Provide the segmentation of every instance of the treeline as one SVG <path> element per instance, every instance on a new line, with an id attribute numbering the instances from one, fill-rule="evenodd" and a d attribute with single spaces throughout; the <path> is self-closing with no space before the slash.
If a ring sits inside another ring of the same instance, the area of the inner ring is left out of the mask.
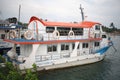
<path id="1" fill-rule="evenodd" d="M 111 33 L 120 34 L 120 29 L 117 29 L 114 24 L 115 23 L 111 22 L 109 27 L 103 26 L 103 31 L 108 32 L 106 33 Z"/>
<path id="2" fill-rule="evenodd" d="M 116 31 L 116 32 L 120 32 L 120 29 L 114 28 L 109 28 L 105 26 L 103 26 L 103 31 L 110 33 L 112 33 Z"/>

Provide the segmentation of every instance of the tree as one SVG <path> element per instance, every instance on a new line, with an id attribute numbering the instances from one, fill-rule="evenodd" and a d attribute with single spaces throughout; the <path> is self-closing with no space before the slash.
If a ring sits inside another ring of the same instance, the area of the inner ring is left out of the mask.
<path id="1" fill-rule="evenodd" d="M 35 64 L 33 64 L 33 70 L 34 70 L 34 72 L 31 71 L 31 69 L 29 69 L 26 72 L 25 76 L 22 75 L 22 72 L 18 69 L 13 66 L 13 64 L 11 62 L 5 62 L 5 59 L 0 55 L 0 60 L 3 63 L 4 62 L 5 63 L 5 67 L 3 67 L 0 65 L 0 80 L 38 80 L 37 68 Z M 0 64 L 1 64 L 1 63 Z"/>

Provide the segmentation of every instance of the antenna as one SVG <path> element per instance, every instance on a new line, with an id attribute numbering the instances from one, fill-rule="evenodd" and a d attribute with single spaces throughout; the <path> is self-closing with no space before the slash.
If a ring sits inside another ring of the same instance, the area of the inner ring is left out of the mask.
<path id="1" fill-rule="evenodd" d="M 0 19 L 2 19 L 2 12 L 0 10 Z"/>
<path id="2" fill-rule="evenodd" d="M 84 21 L 84 14 L 83 9 L 85 9 L 81 7 L 81 3 L 80 6 L 80 8 L 79 8 L 81 11 L 82 21 Z"/>

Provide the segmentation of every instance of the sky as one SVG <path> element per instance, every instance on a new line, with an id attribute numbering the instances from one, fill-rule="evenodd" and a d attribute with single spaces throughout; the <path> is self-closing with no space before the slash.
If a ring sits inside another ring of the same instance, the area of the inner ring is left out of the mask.
<path id="1" fill-rule="evenodd" d="M 104 25 L 108 27 L 109 27 L 110 23 L 113 22 L 115 26 L 116 27 L 120 29 L 120 4 L 119 6 L 120 0 L 0 0 L 0 19 L 6 19 L 12 17 L 18 17 L 19 9 L 19 5 L 21 5 L 21 12 L 20 21 L 24 23 L 28 23 L 30 18 L 30 17 L 35 16 L 39 18 L 46 19 L 49 21 L 66 22 L 81 22 L 81 12 L 79 8 L 80 8 L 80 3 L 84 9 L 83 9 L 85 17 L 86 16 L 88 16 L 84 19 L 87 21 L 92 21 L 99 22 Z"/>

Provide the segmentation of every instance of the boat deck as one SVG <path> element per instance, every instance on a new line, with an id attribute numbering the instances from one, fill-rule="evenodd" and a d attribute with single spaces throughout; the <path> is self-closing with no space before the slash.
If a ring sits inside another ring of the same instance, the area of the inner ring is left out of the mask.
<path id="1" fill-rule="evenodd" d="M 102 38 L 91 38 L 85 39 L 81 39 L 67 40 L 51 40 L 47 41 L 35 40 L 29 40 L 23 39 L 19 39 L 15 38 L 17 39 L 6 39 L 3 41 L 10 42 L 16 44 L 49 44 L 53 43 L 51 44 L 55 43 L 68 42 L 78 42 L 76 41 L 80 42 L 84 42 L 97 41 L 102 40 Z"/>

